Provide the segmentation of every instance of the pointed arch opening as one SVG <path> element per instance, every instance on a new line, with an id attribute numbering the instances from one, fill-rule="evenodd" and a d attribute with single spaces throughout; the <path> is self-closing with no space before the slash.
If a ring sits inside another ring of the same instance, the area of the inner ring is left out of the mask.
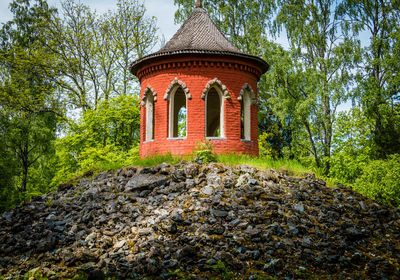
<path id="1" fill-rule="evenodd" d="M 171 91 L 168 97 L 169 101 L 169 138 L 185 138 L 187 135 L 187 96 L 184 90 L 181 86 L 175 86 Z"/>
<path id="2" fill-rule="evenodd" d="M 154 113 L 155 113 L 154 106 L 154 97 L 151 93 L 146 99 L 146 141 L 154 140 L 154 126 L 155 122 Z"/>
<path id="3" fill-rule="evenodd" d="M 147 86 L 147 87 L 144 92 L 143 99 L 142 97 L 141 105 L 145 107 L 145 117 L 146 121 L 145 126 L 145 141 L 149 141 L 154 140 L 155 120 L 155 102 L 157 99 L 157 95 L 151 86 Z"/>
<path id="4" fill-rule="evenodd" d="M 206 113 L 205 122 L 206 129 L 205 133 L 207 138 L 225 138 L 224 127 L 224 100 L 223 95 L 220 89 L 216 86 L 212 86 L 205 94 L 205 101 L 206 105 L 205 112 Z"/>
<path id="5" fill-rule="evenodd" d="M 251 105 L 255 104 L 255 96 L 253 91 L 250 85 L 246 83 L 243 87 L 238 98 L 239 102 L 240 100 L 241 108 L 240 120 L 241 124 L 241 139 L 244 140 L 251 141 Z"/>

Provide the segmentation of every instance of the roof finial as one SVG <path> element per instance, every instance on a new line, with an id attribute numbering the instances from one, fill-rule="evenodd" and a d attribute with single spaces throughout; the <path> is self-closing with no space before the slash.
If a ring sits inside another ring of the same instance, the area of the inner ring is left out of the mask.
<path id="1" fill-rule="evenodd" d="M 196 3 L 196 7 L 202 7 L 202 3 L 201 0 L 197 0 Z"/>

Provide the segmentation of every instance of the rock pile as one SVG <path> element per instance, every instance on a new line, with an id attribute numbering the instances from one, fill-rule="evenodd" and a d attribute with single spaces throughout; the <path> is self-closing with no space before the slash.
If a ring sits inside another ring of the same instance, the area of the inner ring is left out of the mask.
<path id="1" fill-rule="evenodd" d="M 380 205 L 343 186 L 327 187 L 325 182 L 308 174 L 301 178 L 294 178 L 274 170 L 260 171 L 250 166 L 228 167 L 214 162 L 204 166 L 193 162 L 182 162 L 176 165 L 163 164 L 150 168 L 127 167 L 112 173 L 101 173 L 93 178 L 82 178 L 73 183 L 60 185 L 58 190 L 4 213 L 0 219 L 0 278 L 9 279 L 44 277 L 48 279 L 104 279 L 111 276 L 120 279 L 208 279 L 212 277 L 224 279 L 400 279 L 400 211 L 396 209 Z"/>

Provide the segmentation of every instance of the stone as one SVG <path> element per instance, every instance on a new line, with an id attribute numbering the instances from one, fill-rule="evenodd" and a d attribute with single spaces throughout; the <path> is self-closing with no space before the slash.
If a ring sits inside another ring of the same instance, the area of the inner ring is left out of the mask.
<path id="1" fill-rule="evenodd" d="M 283 268 L 283 263 L 282 259 L 271 259 L 266 265 L 265 263 L 263 270 L 272 275 L 274 275 L 278 272 Z"/>
<path id="2" fill-rule="evenodd" d="M 214 188 L 211 186 L 207 185 L 203 187 L 201 191 L 203 194 L 208 195 L 212 195 L 214 192 Z"/>
<path id="3" fill-rule="evenodd" d="M 198 175 L 199 171 L 199 165 L 195 163 L 189 163 L 185 165 L 184 165 L 183 169 L 186 176 L 186 177 L 190 178 L 194 178 Z"/>
<path id="4" fill-rule="evenodd" d="M 248 184 L 251 185 L 257 185 L 258 183 L 258 181 L 256 179 L 252 178 L 248 180 Z"/>
<path id="5" fill-rule="evenodd" d="M 138 230 L 138 235 L 140 236 L 144 236 L 151 235 L 153 232 L 151 228 L 143 228 Z"/>
<path id="6" fill-rule="evenodd" d="M 215 217 L 227 217 L 229 214 L 229 212 L 224 210 L 212 209 L 211 207 L 210 211 L 211 215 L 213 215 Z"/>
<path id="7" fill-rule="evenodd" d="M 86 266 L 88 279 L 105 279 L 105 271 L 108 277 L 122 279 L 142 278 L 152 279 L 170 273 L 180 273 L 183 278 L 190 278 L 190 272 L 197 278 L 225 272 L 235 277 L 272 277 L 283 279 L 296 277 L 305 278 L 310 275 L 323 279 L 360 279 L 358 275 L 370 279 L 397 279 L 400 265 L 397 261 L 400 236 L 399 227 L 400 211 L 365 198 L 346 187 L 330 188 L 313 176 L 293 178 L 285 173 L 272 170 L 260 171 L 247 167 L 231 167 L 213 163 L 203 166 L 188 161 L 174 165 L 164 164 L 155 167 L 120 170 L 113 173 L 106 172 L 92 178 L 77 179 L 73 186 L 62 191 L 56 190 L 43 197 L 23 204 L 0 215 L 0 275 L 6 279 L 22 279 L 23 275 L 19 271 L 26 272 L 40 266 L 40 273 L 52 274 L 49 279 L 61 278 L 70 279 Z M 46 201 L 55 201 L 50 207 Z M 124 188 L 129 184 L 131 189 Z"/>
<path id="8" fill-rule="evenodd" d="M 293 207 L 293 209 L 299 212 L 303 213 L 305 209 L 303 204 L 295 204 Z"/>
<path id="9" fill-rule="evenodd" d="M 167 179 L 165 176 L 161 175 L 153 175 L 141 174 L 137 174 L 132 177 L 128 182 L 125 187 L 125 192 L 139 191 L 147 190 L 151 190 L 155 188 L 166 184 L 167 183 Z"/>
<path id="10" fill-rule="evenodd" d="M 235 186 L 235 178 L 232 176 L 227 175 L 222 178 L 222 185 L 226 188 L 231 188 Z"/>
<path id="11" fill-rule="evenodd" d="M 220 185 L 221 185 L 221 179 L 220 175 L 219 175 L 215 173 L 209 173 L 206 177 L 207 183 L 208 185 L 216 187 Z"/>
<path id="12" fill-rule="evenodd" d="M 178 258 L 176 259 L 180 260 L 184 259 L 188 260 L 192 260 L 196 258 L 197 256 L 197 250 L 191 246 L 189 245 L 187 245 L 182 248 L 182 249 L 178 251 Z"/>
<path id="13" fill-rule="evenodd" d="M 121 248 L 126 244 L 126 240 L 123 240 L 116 242 L 113 247 L 113 249 L 117 250 Z"/>

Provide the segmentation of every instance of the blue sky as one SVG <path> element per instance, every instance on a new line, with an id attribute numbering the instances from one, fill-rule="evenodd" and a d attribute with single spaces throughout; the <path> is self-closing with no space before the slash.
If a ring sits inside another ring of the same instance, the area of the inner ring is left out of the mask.
<path id="1" fill-rule="evenodd" d="M 157 25 L 159 29 L 158 33 L 160 38 L 161 38 L 162 33 L 165 37 L 166 41 L 168 41 L 178 29 L 180 27 L 174 24 L 174 15 L 176 8 L 173 0 L 144 0 L 145 7 L 146 7 L 148 16 L 155 16 L 157 19 Z M 108 10 L 112 10 L 116 8 L 117 0 L 81 0 L 81 2 L 85 4 L 91 8 L 91 9 L 95 9 L 98 13 L 102 13 Z M 0 22 L 3 23 L 11 19 L 12 15 L 8 7 L 11 0 L 0 0 Z M 59 6 L 62 0 L 48 0 L 48 3 L 52 6 Z M 195 1 L 193 1 L 194 6 Z"/>
<path id="2" fill-rule="evenodd" d="M 147 16 L 154 16 L 157 18 L 158 34 L 160 39 L 163 35 L 167 42 L 175 33 L 178 30 L 179 26 L 174 24 L 174 15 L 176 8 L 173 0 L 144 0 L 144 4 L 147 10 Z M 79 1 L 87 5 L 92 9 L 95 9 L 98 13 L 102 13 L 108 10 L 112 10 L 116 8 L 117 0 L 81 0 Z M 0 0 L 0 22 L 3 23 L 11 19 L 12 15 L 8 7 L 11 0 Z M 288 44 L 284 33 L 276 41 L 287 48 Z M 62 0 L 48 0 L 48 3 L 52 6 L 59 7 Z M 340 109 L 348 109 L 350 106 L 349 102 L 342 105 Z M 368 36 L 362 36 L 362 40 L 364 44 L 368 41 Z M 156 45 L 153 51 L 157 51 L 160 46 Z M 193 6 L 195 5 L 195 1 L 193 0 Z"/>

